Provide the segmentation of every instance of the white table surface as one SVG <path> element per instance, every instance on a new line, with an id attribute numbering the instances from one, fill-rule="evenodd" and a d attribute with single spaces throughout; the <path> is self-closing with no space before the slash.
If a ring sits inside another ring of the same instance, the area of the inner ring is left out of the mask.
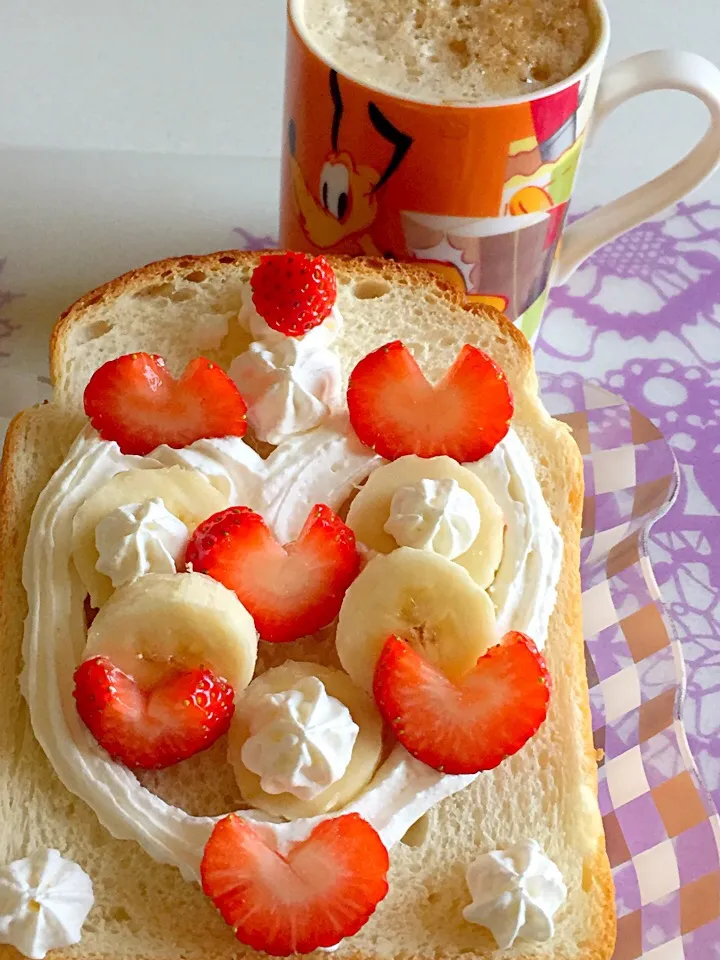
<path id="1" fill-rule="evenodd" d="M 1 0 L 0 13 L 0 145 L 92 150 L 125 150 L 206 155 L 274 157 L 279 153 L 285 25 L 284 0 L 207 0 L 200 6 L 187 0 L 125 0 L 120 5 L 92 0 Z M 603 200 L 678 158 L 686 144 L 702 131 L 704 108 L 681 94 L 651 95 L 625 108 L 611 122 L 587 163 L 581 198 L 585 204 Z M 613 24 L 610 62 L 640 50 L 668 46 L 685 47 L 720 62 L 720 4 L 715 0 L 607 0 Z"/>

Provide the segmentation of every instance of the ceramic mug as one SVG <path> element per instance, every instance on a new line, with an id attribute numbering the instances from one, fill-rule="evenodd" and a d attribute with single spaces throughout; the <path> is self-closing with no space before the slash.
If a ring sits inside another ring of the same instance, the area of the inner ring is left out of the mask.
<path id="1" fill-rule="evenodd" d="M 281 247 L 316 252 L 362 254 L 422 261 L 460 288 L 469 299 L 492 304 L 508 315 L 532 341 L 536 337 L 550 286 L 564 282 L 595 249 L 683 197 L 720 164 L 720 70 L 698 55 L 677 51 L 651 51 L 626 59 L 602 73 L 609 40 L 609 16 L 601 0 L 589 0 L 595 39 L 593 50 L 579 70 L 558 84 L 515 98 L 464 105 L 429 103 L 387 93 L 347 76 L 324 60 L 302 24 L 302 0 L 289 0 L 280 240 Z M 708 132 L 683 160 L 661 175 L 565 227 L 566 216 L 578 163 L 588 132 L 620 104 L 637 95 L 659 89 L 685 90 L 702 100 L 710 112 Z"/>

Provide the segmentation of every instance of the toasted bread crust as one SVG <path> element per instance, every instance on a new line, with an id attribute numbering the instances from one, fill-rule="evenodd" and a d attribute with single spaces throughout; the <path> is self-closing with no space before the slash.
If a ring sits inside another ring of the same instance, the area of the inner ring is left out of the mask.
<path id="1" fill-rule="evenodd" d="M 26 454 L 27 442 L 35 424 L 53 420 L 52 404 L 45 408 L 38 406 L 16 416 L 7 432 L 0 475 L 0 631 L 17 638 L 19 646 L 26 609 L 3 603 L 4 594 L 17 594 L 21 573 L 25 537 L 33 504 L 39 490 L 31 496 L 22 482 L 18 466 Z M 168 258 L 131 271 L 84 295 L 62 314 L 53 331 L 50 347 L 51 376 L 55 384 L 63 378 L 69 358 L 69 334 L 94 304 L 110 304 L 116 298 L 183 273 L 223 271 L 234 265 L 247 267 L 256 264 L 262 253 L 231 250 L 208 255 Z M 581 619 L 579 565 L 579 534 L 583 500 L 582 461 L 578 450 L 564 426 L 549 419 L 534 425 L 542 446 L 560 451 L 569 465 L 566 492 L 570 510 L 554 514 L 566 546 L 563 580 L 566 584 L 564 618 L 575 624 L 576 643 L 568 654 L 572 661 L 572 673 L 585 682 Z M 502 315 L 491 308 L 466 303 L 458 290 L 422 267 L 369 258 L 328 257 L 338 274 L 349 273 L 354 277 L 381 278 L 423 288 L 429 288 L 468 313 L 480 324 L 494 324 L 498 337 L 511 342 L 527 382 L 528 398 L 536 404 L 536 389 L 531 350 L 523 335 Z M 599 922 L 593 938 L 572 953 L 554 952 L 552 960 L 606 960 L 611 955 L 615 939 L 614 889 L 604 844 L 600 841 L 594 855 L 586 858 L 584 888 L 597 900 Z M 581 713 L 588 783 L 596 786 L 596 757 L 592 739 L 589 699 L 585 696 L 577 704 Z M 48 468 L 51 473 L 61 460 L 72 438 L 60 436 Z M 376 960 L 371 953 L 344 950 L 343 957 L 349 960 Z M 462 954 L 473 960 L 488 960 L 498 954 L 496 950 Z M 12 948 L 0 946 L 0 959 L 17 955 Z M 516 960 L 532 960 L 538 953 L 515 954 Z M 243 956 L 250 957 L 258 955 L 240 948 Z M 88 953 L 85 960 L 94 960 L 94 954 Z"/>
<path id="2" fill-rule="evenodd" d="M 72 326 L 88 308 L 97 304 L 107 304 L 122 295 L 135 293 L 154 282 L 161 282 L 179 274 L 190 273 L 199 269 L 205 272 L 223 271 L 232 265 L 254 267 L 262 256 L 276 251 L 270 250 L 248 251 L 230 249 L 214 253 L 167 258 L 127 272 L 86 293 L 61 314 L 52 331 L 50 343 L 50 370 L 53 383 L 62 376 L 66 338 Z M 355 277 L 377 278 L 378 274 L 392 283 L 400 281 L 418 286 L 429 287 L 485 324 L 490 320 L 496 324 L 503 335 L 511 340 L 528 370 L 532 368 L 532 351 L 527 340 L 515 325 L 493 307 L 467 302 L 459 289 L 422 266 L 369 257 L 326 256 L 334 270 L 341 271 L 349 267 Z"/>

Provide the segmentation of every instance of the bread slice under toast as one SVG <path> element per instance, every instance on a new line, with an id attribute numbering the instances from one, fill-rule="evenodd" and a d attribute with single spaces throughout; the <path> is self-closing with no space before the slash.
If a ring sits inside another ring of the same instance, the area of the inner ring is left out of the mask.
<path id="1" fill-rule="evenodd" d="M 454 360 L 462 344 L 471 343 L 490 353 L 508 375 L 515 399 L 514 426 L 531 454 L 543 492 L 564 539 L 564 561 L 546 651 L 554 687 L 548 719 L 522 751 L 430 811 L 428 833 L 415 845 L 400 842 L 391 851 L 390 892 L 368 924 L 339 951 L 339 958 L 487 958 L 501 956 L 488 932 L 463 920 L 461 910 L 469 902 L 465 867 L 478 853 L 506 845 L 521 837 L 535 838 L 560 868 L 570 893 L 556 917 L 556 936 L 545 945 L 519 940 L 502 957 L 607 960 L 615 939 L 613 889 L 596 798 L 597 778 L 581 632 L 579 541 L 583 491 L 581 458 L 565 426 L 551 419 L 539 402 L 531 352 L 522 334 L 494 310 L 464 305 L 454 290 L 421 269 L 383 261 L 334 259 L 344 331 L 334 346 L 342 357 L 345 376 L 363 355 L 391 339 L 400 338 L 412 349 L 428 377 L 436 380 Z M 93 811 L 63 788 L 34 738 L 17 679 L 22 666 L 21 641 L 27 606 L 21 579 L 23 550 L 35 501 L 84 423 L 82 392 L 93 371 L 105 361 L 136 349 L 161 354 L 175 374 L 200 353 L 225 366 L 248 342 L 237 322 L 242 288 L 259 254 L 232 251 L 167 260 L 136 270 L 84 296 L 59 319 L 50 344 L 54 401 L 19 414 L 8 431 L 1 475 L 0 578 L 0 864 L 47 845 L 78 861 L 93 878 L 96 901 L 78 946 L 62 952 L 69 956 L 137 960 L 193 960 L 257 956 L 239 943 L 197 886 L 183 881 L 177 869 L 157 864 L 132 842 L 114 840 L 98 823 Z M 233 808 L 234 787 L 220 749 L 213 749 L 156 785 L 166 798 L 214 815 Z M 15 954 L 12 948 L 0 947 L 0 956 Z"/>

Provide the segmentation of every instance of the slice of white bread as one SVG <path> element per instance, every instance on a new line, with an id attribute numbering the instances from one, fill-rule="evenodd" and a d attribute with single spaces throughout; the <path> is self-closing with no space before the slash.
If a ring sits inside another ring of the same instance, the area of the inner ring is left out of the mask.
<path id="1" fill-rule="evenodd" d="M 597 778 L 581 632 L 579 541 L 583 489 L 581 457 L 565 426 L 551 419 L 540 404 L 530 348 L 522 335 L 495 310 L 463 305 L 454 290 L 421 269 L 383 261 L 334 259 L 344 330 L 336 344 L 346 375 L 364 354 L 393 338 L 408 344 L 429 377 L 436 380 L 454 360 L 462 344 L 471 343 L 489 352 L 506 372 L 515 398 L 514 426 L 532 456 L 541 486 L 564 540 L 564 563 L 545 653 L 554 682 L 549 715 L 538 734 L 523 750 L 429 813 L 427 833 L 391 849 L 390 892 L 364 929 L 340 948 L 340 958 L 488 958 L 500 955 L 489 932 L 462 919 L 462 909 L 469 901 L 464 869 L 478 853 L 509 844 L 522 837 L 535 838 L 560 868 L 570 894 L 556 917 L 556 936 L 545 945 L 519 940 L 502 957 L 608 960 L 615 937 L 613 890 L 596 797 Z M 93 878 L 96 900 L 79 945 L 62 952 L 69 956 L 134 960 L 205 960 L 256 955 L 240 945 L 197 886 L 185 882 L 174 868 L 157 864 L 132 842 L 114 840 L 99 824 L 92 810 L 64 789 L 35 740 L 18 684 L 26 600 L 21 581 L 22 558 L 33 505 L 84 422 L 82 392 L 93 371 L 106 360 L 137 350 L 159 353 L 176 374 L 199 352 L 227 367 L 248 339 L 237 323 L 243 285 L 260 255 L 233 251 L 165 261 L 134 271 L 81 298 L 58 321 L 50 346 L 54 401 L 21 413 L 12 423 L 6 441 L 0 488 L 0 825 L 0 864 L 25 856 L 39 846 L 55 847 L 82 865 Z M 220 745 L 184 765 L 158 787 L 165 796 L 199 813 L 216 814 L 232 809 L 237 797 Z M 0 946 L 0 958 L 15 952 Z"/>

